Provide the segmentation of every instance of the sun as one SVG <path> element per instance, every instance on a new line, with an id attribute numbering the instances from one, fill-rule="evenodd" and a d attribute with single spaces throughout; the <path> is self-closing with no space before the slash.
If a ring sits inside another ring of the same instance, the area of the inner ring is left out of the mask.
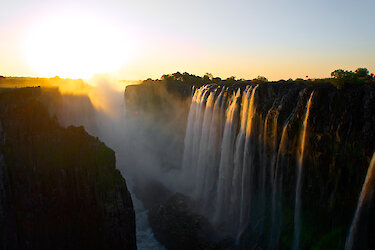
<path id="1" fill-rule="evenodd" d="M 109 73 L 117 71 L 128 62 L 133 55 L 134 46 L 129 37 L 124 36 L 126 32 L 105 20 L 99 19 L 92 15 L 79 13 L 67 13 L 51 17 L 42 19 L 31 28 L 25 40 L 25 56 L 27 61 L 30 66 L 38 76 L 50 77 L 57 76 L 68 78 L 81 78 L 86 79 L 98 73 Z"/>

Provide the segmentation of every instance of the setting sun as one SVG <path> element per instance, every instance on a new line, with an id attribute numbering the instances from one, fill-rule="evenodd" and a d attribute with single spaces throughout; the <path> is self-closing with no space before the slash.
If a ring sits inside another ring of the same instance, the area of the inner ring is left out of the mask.
<path id="1" fill-rule="evenodd" d="M 95 74 L 114 72 L 120 69 L 132 56 L 133 46 L 122 30 L 117 29 L 115 25 L 98 19 L 91 15 L 75 14 L 70 14 L 68 19 L 65 15 L 56 16 L 40 20 L 29 32 L 24 45 L 26 59 L 30 66 L 37 74 L 47 77 L 57 76 L 72 78 L 89 78 Z"/>

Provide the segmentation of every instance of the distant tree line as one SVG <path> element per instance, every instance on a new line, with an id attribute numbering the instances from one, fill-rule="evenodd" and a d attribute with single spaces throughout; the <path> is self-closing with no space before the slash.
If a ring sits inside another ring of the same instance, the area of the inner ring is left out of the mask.
<path id="1" fill-rule="evenodd" d="M 238 79 L 234 76 L 229 77 L 225 79 L 218 77 L 214 77 L 211 73 L 207 73 L 203 76 L 199 76 L 185 72 L 184 73 L 176 72 L 177 73 L 163 75 L 160 79 L 154 80 L 150 78 L 141 82 L 144 84 L 151 84 L 164 83 L 169 85 L 182 84 L 189 86 L 199 87 L 206 84 L 229 84 L 242 83 L 246 84 L 251 83 L 263 83 L 268 82 L 267 78 L 263 76 L 259 76 L 251 80 Z M 355 84 L 375 83 L 374 74 L 369 72 L 368 68 L 359 68 L 354 71 L 355 72 L 339 69 L 336 70 L 331 73 L 331 78 L 321 79 L 309 79 L 305 80 L 301 78 L 294 79 L 284 80 L 280 80 L 276 82 L 294 83 L 295 82 L 301 82 L 305 81 L 310 82 L 328 82 L 335 86 L 337 89 L 341 89 L 347 86 Z"/>
<path id="2" fill-rule="evenodd" d="M 144 84 L 166 83 L 171 84 L 180 84 L 182 83 L 188 85 L 197 86 L 201 86 L 207 84 L 229 84 L 238 83 L 253 82 L 251 81 L 258 82 L 266 82 L 269 80 L 263 76 L 259 76 L 252 80 L 238 79 L 234 76 L 229 77 L 225 79 L 219 77 L 215 77 L 210 73 L 206 73 L 203 77 L 199 76 L 185 72 L 184 73 L 176 72 L 177 73 L 163 75 L 160 79 L 154 80 L 150 78 L 141 82 Z"/>

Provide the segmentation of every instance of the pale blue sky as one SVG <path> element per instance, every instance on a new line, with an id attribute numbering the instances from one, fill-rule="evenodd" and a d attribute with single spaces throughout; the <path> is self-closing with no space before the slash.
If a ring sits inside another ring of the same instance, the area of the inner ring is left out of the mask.
<path id="1" fill-rule="evenodd" d="M 375 23 L 375 0 L 330 0 L 300 1 L 294 0 L 242 1 L 177 1 L 163 0 L 147 1 L 143 0 L 119 1 L 114 0 L 98 1 L 57 1 L 9 0 L 0 2 L 0 75 L 49 75 L 39 72 L 24 60 L 22 45 L 30 29 L 43 22 L 49 22 L 51 16 L 60 15 L 69 20 L 69 12 L 88 13 L 101 21 L 115 25 L 118 32 L 123 32 L 129 42 L 130 56 L 122 66 L 116 70 L 116 77 L 124 79 L 143 79 L 148 77 L 159 78 L 162 74 L 183 71 L 201 75 L 208 71 L 223 78 L 233 75 L 247 79 L 262 75 L 274 80 L 301 77 L 308 75 L 312 77 L 327 77 L 333 69 L 341 68 L 353 70 L 358 67 L 367 67 L 371 72 L 375 72 L 375 33 L 373 27 Z M 58 74 L 58 69 L 52 74 Z"/>

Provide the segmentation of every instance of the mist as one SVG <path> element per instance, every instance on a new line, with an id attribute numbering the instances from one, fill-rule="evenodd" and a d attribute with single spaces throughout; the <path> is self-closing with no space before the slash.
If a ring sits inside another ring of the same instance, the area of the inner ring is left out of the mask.
<path id="1" fill-rule="evenodd" d="M 166 88 L 158 86 L 156 90 L 161 98 L 159 105 L 155 105 L 155 100 L 151 100 L 146 90 L 143 98 L 138 98 L 130 91 L 125 96 L 125 91 L 132 83 L 122 82 L 114 80 L 107 76 L 97 76 L 89 81 L 90 86 L 89 91 L 76 94 L 72 91 L 60 90 L 61 99 L 52 112 L 56 115 L 60 124 L 66 127 L 71 125 L 84 127 L 88 133 L 98 138 L 115 151 L 116 157 L 116 166 L 125 178 L 132 197 L 136 213 L 137 227 L 137 242 L 139 249 L 163 249 L 159 242 L 155 240 L 147 219 L 147 209 L 154 204 L 144 204 L 158 196 L 156 202 L 162 201 L 182 187 L 180 173 L 186 124 L 186 117 L 190 104 L 190 99 L 177 97 L 168 92 Z M 133 103 L 141 99 L 143 103 Z"/>
<path id="2" fill-rule="evenodd" d="M 154 105 L 154 100 L 150 100 L 147 91 L 141 103 L 133 103 L 134 100 L 141 100 L 131 93 L 127 96 L 132 100 L 125 98 L 125 89 L 132 84 L 111 79 L 109 76 L 101 75 L 88 81 L 90 86 L 86 92 L 81 91 L 77 93 L 70 89 L 58 88 L 61 95 L 59 102 L 51 112 L 56 115 L 61 125 L 66 126 L 72 125 L 77 126 L 83 126 L 89 134 L 97 137 L 116 152 L 117 168 L 125 172 L 136 182 L 140 184 L 149 180 L 157 180 L 171 187 L 175 185 L 175 175 L 179 173 L 183 151 L 183 143 L 186 126 L 186 116 L 190 103 L 189 99 L 185 100 L 175 96 L 168 92 L 165 87 L 157 86 L 158 96 L 162 98 L 160 105 Z M 169 112 L 164 110 L 168 105 Z"/>

